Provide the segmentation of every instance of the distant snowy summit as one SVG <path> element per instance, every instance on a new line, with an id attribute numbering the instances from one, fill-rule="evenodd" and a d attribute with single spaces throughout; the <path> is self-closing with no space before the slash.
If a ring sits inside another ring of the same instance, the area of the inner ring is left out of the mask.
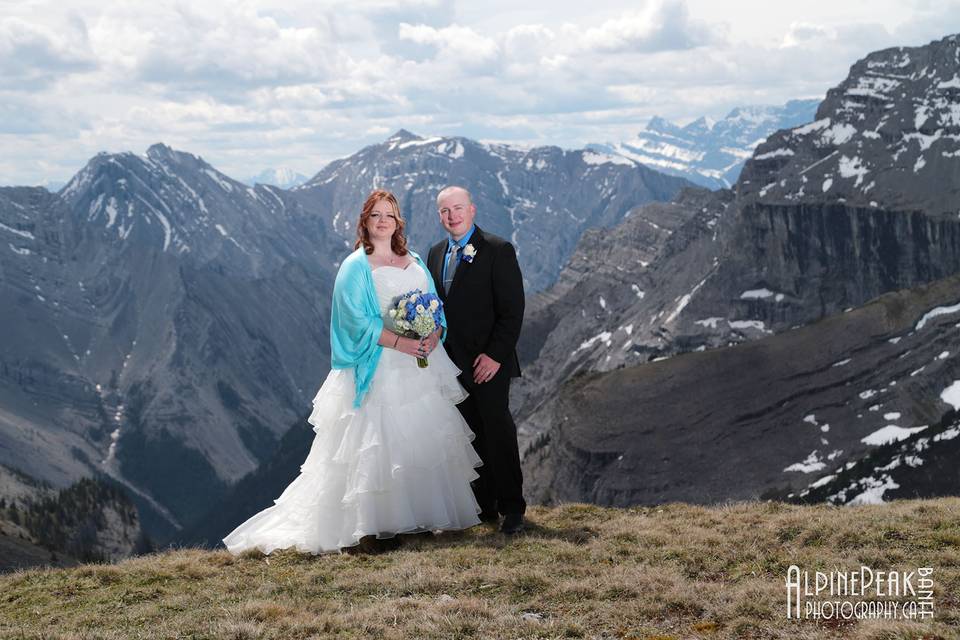
<path id="1" fill-rule="evenodd" d="M 651 119 L 646 128 L 628 142 L 587 145 L 594 150 L 623 157 L 667 174 L 686 178 L 695 183 L 713 189 L 729 187 L 736 183 L 745 161 L 753 155 L 754 148 L 779 129 L 788 129 L 813 121 L 820 100 L 792 100 L 781 106 L 747 106 L 734 108 L 723 120 L 716 121 L 702 117 L 682 127 L 658 116 Z"/>
<path id="2" fill-rule="evenodd" d="M 301 185 L 308 181 L 308 177 L 289 168 L 283 167 L 279 168 L 270 168 L 266 169 L 256 176 L 242 180 L 246 185 L 253 186 L 258 183 L 288 189 Z"/>

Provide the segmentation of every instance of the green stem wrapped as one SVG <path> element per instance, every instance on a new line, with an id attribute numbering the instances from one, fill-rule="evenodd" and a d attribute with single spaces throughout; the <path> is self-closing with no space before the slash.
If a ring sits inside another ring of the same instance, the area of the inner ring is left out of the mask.
<path id="1" fill-rule="evenodd" d="M 403 336 L 419 340 L 423 339 L 416 332 L 407 330 L 403 334 Z M 420 368 L 425 368 L 429 365 L 426 357 L 417 357 L 417 363 Z"/>

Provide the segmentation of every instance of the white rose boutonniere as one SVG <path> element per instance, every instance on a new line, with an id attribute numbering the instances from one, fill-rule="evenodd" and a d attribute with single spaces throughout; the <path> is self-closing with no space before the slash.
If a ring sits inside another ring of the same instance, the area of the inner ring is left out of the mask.
<path id="1" fill-rule="evenodd" d="M 463 255 L 462 259 L 468 263 L 472 263 L 477 253 L 476 249 L 474 248 L 472 244 L 467 244 L 463 250 Z"/>

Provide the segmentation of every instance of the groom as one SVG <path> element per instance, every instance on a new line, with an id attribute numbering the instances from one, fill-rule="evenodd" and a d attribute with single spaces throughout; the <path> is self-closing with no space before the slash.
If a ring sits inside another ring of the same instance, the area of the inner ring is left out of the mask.
<path id="1" fill-rule="evenodd" d="M 508 404 L 511 378 L 520 376 L 520 370 L 515 348 L 520 334 L 524 310 L 524 294 L 521 274 L 514 247 L 500 237 L 484 232 L 474 224 L 476 209 L 467 190 L 458 186 L 448 186 L 437 195 L 439 218 L 449 237 L 430 248 L 427 264 L 443 302 L 448 328 L 445 347 L 451 359 L 462 372 L 458 378 L 470 396 L 457 406 L 476 436 L 473 445 L 484 463 L 478 470 L 480 477 L 474 482 L 474 492 L 481 509 L 481 521 L 495 522 L 501 513 L 504 517 L 499 530 L 512 535 L 523 530 L 526 504 L 522 495 L 522 481 L 516 429 Z"/>

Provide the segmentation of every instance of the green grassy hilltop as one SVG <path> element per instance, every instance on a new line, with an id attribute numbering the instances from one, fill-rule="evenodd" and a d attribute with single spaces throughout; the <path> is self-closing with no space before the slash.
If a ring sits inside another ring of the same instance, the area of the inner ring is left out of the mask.
<path id="1" fill-rule="evenodd" d="M 274 638 L 283 640 L 318 637 L 387 638 L 956 638 L 960 627 L 960 497 L 859 507 L 803 506 L 756 502 L 707 507 L 673 504 L 650 508 L 614 509 L 575 504 L 529 510 L 529 533 L 510 539 L 484 524 L 462 533 L 405 537 L 400 550 L 379 555 L 333 554 L 318 556 L 285 551 L 266 557 L 254 552 L 234 559 L 226 550 L 176 549 L 138 557 L 116 564 L 89 564 L 70 568 L 21 571 L 0 576 L 0 638 Z M 862 564 L 881 571 L 933 566 L 935 619 L 931 622 L 882 620 L 817 622 L 786 619 L 786 570 L 792 563 L 805 570 L 858 569 Z"/>

